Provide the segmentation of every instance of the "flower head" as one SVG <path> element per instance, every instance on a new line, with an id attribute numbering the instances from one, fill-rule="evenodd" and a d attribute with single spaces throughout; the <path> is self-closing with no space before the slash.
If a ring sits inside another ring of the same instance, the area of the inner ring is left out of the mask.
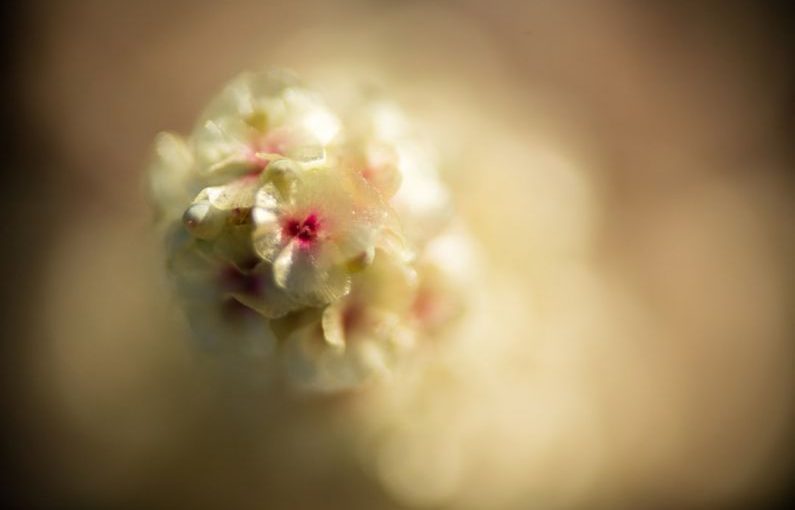
<path id="1" fill-rule="evenodd" d="M 299 386 L 327 392 L 353 388 L 376 376 L 389 374 L 418 341 L 436 333 L 456 315 L 458 287 L 448 285 L 434 242 L 448 219 L 449 204 L 432 159 L 413 139 L 402 116 L 386 103 L 365 101 L 341 122 L 317 97 L 289 73 L 270 71 L 244 74 L 231 82 L 208 106 L 188 139 L 164 133 L 158 137 L 150 173 L 152 197 L 167 236 L 168 264 L 194 336 L 205 345 L 267 355 L 268 359 L 284 359 L 287 377 Z M 444 256 L 460 257 L 453 251 Z"/>

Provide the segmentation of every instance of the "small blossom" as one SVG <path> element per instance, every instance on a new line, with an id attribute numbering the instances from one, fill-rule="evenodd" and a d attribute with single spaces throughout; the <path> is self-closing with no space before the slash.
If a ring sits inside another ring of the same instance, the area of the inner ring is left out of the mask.
<path id="1" fill-rule="evenodd" d="M 351 293 L 325 308 L 320 318 L 295 330 L 286 340 L 288 371 L 299 386 L 327 391 L 336 391 L 356 387 L 374 376 L 389 374 L 398 362 L 402 354 L 413 345 L 414 337 L 408 318 L 416 288 L 416 276 L 413 270 L 399 260 L 379 251 L 372 265 L 354 276 Z"/>
<path id="2" fill-rule="evenodd" d="M 274 186 L 267 185 L 260 189 L 252 215 L 255 225 L 253 241 L 256 253 L 266 261 L 273 264 L 275 282 L 297 301 L 313 306 L 331 302 L 348 293 L 352 270 L 365 265 L 372 260 L 379 232 L 389 221 L 389 210 L 374 190 L 356 175 L 323 168 L 307 170 L 298 175 L 290 192 L 285 195 Z"/>
<path id="3" fill-rule="evenodd" d="M 419 332 L 427 336 L 439 336 L 463 314 L 471 303 L 477 288 L 478 260 L 472 239 L 460 225 L 453 225 L 429 242 L 421 257 L 416 262 L 419 283 L 411 307 L 411 317 Z"/>
<path id="4" fill-rule="evenodd" d="M 325 146 L 336 134 L 339 124 L 335 116 L 327 110 L 315 96 L 301 86 L 296 79 L 287 73 L 271 72 L 259 74 L 244 74 L 225 88 L 205 112 L 192 136 L 193 145 L 200 171 L 210 183 L 223 182 L 231 177 L 260 173 L 275 159 L 286 157 L 309 164 L 322 163 L 325 157 Z"/>
<path id="5" fill-rule="evenodd" d="M 182 298 L 188 324 L 194 335 L 204 347 L 211 349 L 223 349 L 228 346 L 228 339 L 235 338 L 234 345 L 246 352 L 264 354 L 273 350 L 276 344 L 276 339 L 265 317 L 244 303 L 245 297 L 250 294 L 261 296 L 268 292 L 267 285 L 230 283 L 230 270 L 234 269 L 239 278 L 247 278 L 239 269 L 214 257 L 194 241 L 179 231 L 175 231 L 170 237 L 171 257 L 169 265 L 170 271 Z M 280 292 L 274 287 L 273 292 Z"/>
<path id="6" fill-rule="evenodd" d="M 449 192 L 439 178 L 433 154 L 421 143 L 411 140 L 403 140 L 397 147 L 402 182 L 400 188 L 389 202 L 402 220 L 406 237 L 418 248 L 423 246 L 446 227 L 452 218 L 452 211 Z"/>
<path id="7" fill-rule="evenodd" d="M 416 247 L 420 247 L 443 229 L 451 217 L 451 210 L 449 194 L 438 176 L 436 159 L 432 151 L 418 140 L 412 131 L 410 124 L 401 111 L 392 103 L 382 100 L 364 101 L 351 109 L 346 119 L 347 142 L 342 150 L 354 168 L 358 169 L 369 183 L 379 190 L 390 203 L 401 219 L 407 239 Z"/>

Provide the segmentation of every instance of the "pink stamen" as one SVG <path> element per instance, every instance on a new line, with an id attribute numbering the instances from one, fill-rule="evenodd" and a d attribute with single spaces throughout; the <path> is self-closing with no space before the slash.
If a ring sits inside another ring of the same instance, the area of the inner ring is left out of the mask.
<path id="1" fill-rule="evenodd" d="M 312 213 L 302 220 L 296 219 L 290 219 L 285 222 L 283 228 L 283 234 L 289 238 L 296 238 L 302 247 L 308 246 L 317 238 L 320 227 L 320 222 L 317 214 Z"/>

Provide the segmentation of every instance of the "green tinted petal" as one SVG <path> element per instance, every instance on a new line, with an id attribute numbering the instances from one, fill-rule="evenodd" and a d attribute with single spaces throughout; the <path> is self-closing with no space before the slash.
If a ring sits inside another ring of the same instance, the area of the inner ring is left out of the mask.
<path id="1" fill-rule="evenodd" d="M 255 202 L 255 196 L 259 187 L 259 180 L 254 176 L 253 178 L 239 178 L 225 185 L 209 187 L 204 189 L 197 198 L 199 200 L 205 199 L 213 206 L 222 210 L 245 209 L 252 207 Z"/>
<path id="2" fill-rule="evenodd" d="M 325 262 L 326 254 L 319 251 L 314 252 L 303 248 L 295 241 L 291 241 L 280 252 L 273 264 L 275 282 L 281 287 L 294 299 L 309 306 L 316 306 L 331 302 L 345 295 L 350 290 L 350 277 L 346 269 L 337 265 L 330 265 Z"/>
<path id="3" fill-rule="evenodd" d="M 187 144 L 183 138 L 171 133 L 160 133 L 157 137 L 154 144 L 154 152 L 149 169 L 150 194 L 159 214 L 168 220 L 178 218 L 182 213 L 184 207 L 191 201 L 190 191 L 192 187 L 190 182 L 193 157 Z"/>
<path id="4" fill-rule="evenodd" d="M 330 305 L 325 308 L 322 315 L 322 327 L 325 340 L 330 344 L 339 347 L 345 347 L 345 337 L 343 315 L 343 304 L 338 302 Z"/>
<path id="5" fill-rule="evenodd" d="M 224 215 L 208 201 L 202 201 L 191 205 L 185 212 L 183 216 L 183 223 L 186 229 L 192 236 L 202 239 L 211 239 L 217 237 L 220 233 L 224 224 Z"/>

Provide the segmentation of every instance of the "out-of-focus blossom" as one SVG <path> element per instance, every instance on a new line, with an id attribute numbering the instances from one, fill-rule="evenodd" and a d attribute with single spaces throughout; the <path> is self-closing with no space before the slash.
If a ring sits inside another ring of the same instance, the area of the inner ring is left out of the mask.
<path id="1" fill-rule="evenodd" d="M 183 232 L 178 230 L 171 233 L 169 240 L 170 257 L 169 262 L 170 273 L 174 278 L 191 331 L 202 347 L 213 349 L 228 349 L 231 345 L 234 350 L 260 354 L 272 351 L 275 345 L 275 338 L 265 317 L 247 305 L 253 301 L 267 299 L 277 303 L 279 291 L 260 278 L 258 272 L 244 270 L 217 257 L 198 241 L 190 238 Z"/>
<path id="2" fill-rule="evenodd" d="M 350 110 L 345 118 L 348 142 L 344 152 L 353 159 L 355 168 L 375 187 L 381 191 L 398 213 L 402 221 L 407 238 L 419 247 L 440 232 L 451 218 L 450 194 L 439 179 L 436 158 L 431 148 L 421 142 L 413 132 L 410 124 L 398 107 L 385 100 L 364 100 Z"/>
<path id="3" fill-rule="evenodd" d="M 375 374 L 388 374 L 399 361 L 400 355 L 414 346 L 415 332 L 409 319 L 416 291 L 416 274 L 413 268 L 404 264 L 401 260 L 379 251 L 372 265 L 354 276 L 350 293 L 343 298 L 325 307 L 319 317 L 293 332 L 287 339 L 288 371 L 301 386 L 329 391 L 357 386 Z"/>
<path id="4" fill-rule="evenodd" d="M 385 199 L 389 199 L 396 193 L 400 186 L 402 176 L 399 167 L 399 158 L 394 134 L 382 117 L 377 114 L 382 104 L 374 102 L 364 101 L 350 112 L 345 120 L 346 124 L 345 139 L 338 150 L 342 154 L 343 162 L 349 166 L 380 192 Z"/>
<path id="5" fill-rule="evenodd" d="M 307 164 L 322 163 L 325 158 L 325 147 L 335 136 L 339 128 L 339 123 L 334 115 L 326 109 L 318 98 L 301 86 L 296 77 L 284 72 L 273 71 L 264 73 L 245 73 L 230 83 L 205 111 L 192 135 L 192 141 L 199 172 L 211 183 L 226 182 L 229 178 L 261 173 L 273 159 L 287 157 Z"/>
<path id="6" fill-rule="evenodd" d="M 454 225 L 430 241 L 416 265 L 419 278 L 418 288 L 412 303 L 412 317 L 419 332 L 428 336 L 439 335 L 473 304 L 475 294 L 483 290 L 478 288 L 479 263 L 473 240 L 460 225 Z"/>

